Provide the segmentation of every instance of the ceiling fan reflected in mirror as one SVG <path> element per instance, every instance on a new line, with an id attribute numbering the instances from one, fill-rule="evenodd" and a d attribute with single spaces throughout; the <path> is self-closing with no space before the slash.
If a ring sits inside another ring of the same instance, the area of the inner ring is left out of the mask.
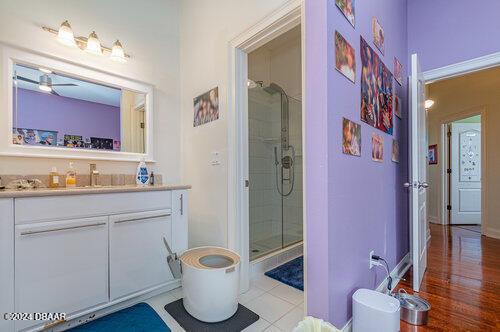
<path id="1" fill-rule="evenodd" d="M 46 92 L 59 96 L 59 95 L 54 89 L 54 87 L 61 86 L 79 86 L 76 84 L 71 83 L 61 84 L 52 84 L 52 80 L 50 76 L 48 74 L 44 74 L 40 76 L 39 81 L 37 81 L 24 77 L 17 75 L 15 79 L 29 83 L 38 85 L 39 89 L 45 92 Z"/>

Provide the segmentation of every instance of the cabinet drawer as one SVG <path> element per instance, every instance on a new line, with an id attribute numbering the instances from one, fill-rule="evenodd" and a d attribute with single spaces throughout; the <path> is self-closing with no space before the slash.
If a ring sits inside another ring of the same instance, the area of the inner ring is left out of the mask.
<path id="1" fill-rule="evenodd" d="M 171 242 L 171 232 L 172 218 L 170 208 L 156 211 L 116 215 L 110 217 L 110 234 L 109 238 L 110 248 L 110 296 L 112 301 L 131 294 L 164 284 L 173 279 L 167 264 L 167 251 L 163 242 L 163 237 Z"/>
<path id="2" fill-rule="evenodd" d="M 15 312 L 64 312 L 70 314 L 104 303 L 108 301 L 108 217 L 97 217 L 95 218 L 75 219 L 60 221 L 20 225 L 15 226 Z M 42 324 L 43 322 L 28 321 L 15 323 L 17 329 Z"/>
<path id="3" fill-rule="evenodd" d="M 30 223 L 56 220 L 72 218 L 81 218 L 141 211 L 166 209 L 171 208 L 172 202 L 172 195 L 171 191 L 155 191 L 153 192 L 142 192 L 124 193 L 102 194 L 59 196 L 20 198 L 15 200 L 15 206 L 16 224 Z"/>

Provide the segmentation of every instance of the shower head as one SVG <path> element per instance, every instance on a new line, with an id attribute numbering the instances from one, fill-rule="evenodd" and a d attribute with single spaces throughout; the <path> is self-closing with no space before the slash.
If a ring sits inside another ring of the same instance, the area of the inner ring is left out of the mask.
<path id="1" fill-rule="evenodd" d="M 286 96 L 286 94 L 284 90 L 280 86 L 275 83 L 271 83 L 270 85 L 264 88 L 264 89 L 267 93 L 272 94 L 278 93 L 282 94 Z"/>

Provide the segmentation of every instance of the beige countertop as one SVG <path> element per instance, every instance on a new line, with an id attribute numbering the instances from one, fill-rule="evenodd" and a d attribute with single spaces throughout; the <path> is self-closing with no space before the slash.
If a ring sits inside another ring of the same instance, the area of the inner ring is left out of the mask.
<path id="1" fill-rule="evenodd" d="M 60 188 L 55 189 L 45 188 L 21 190 L 11 189 L 0 190 L 0 198 L 12 198 L 33 197 L 56 196 L 75 195 L 98 194 L 117 193 L 138 192 L 161 191 L 191 189 L 191 185 L 160 185 L 148 186 L 126 185 L 121 186 L 112 186 L 92 187 Z"/>

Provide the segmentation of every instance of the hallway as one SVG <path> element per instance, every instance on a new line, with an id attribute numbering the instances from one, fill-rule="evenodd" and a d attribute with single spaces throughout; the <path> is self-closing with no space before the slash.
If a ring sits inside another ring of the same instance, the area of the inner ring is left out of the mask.
<path id="1" fill-rule="evenodd" d="M 445 226 L 430 224 L 431 236 L 428 254 L 428 266 L 421 287 L 420 296 L 428 300 L 431 304 L 432 308 L 430 312 L 428 325 L 424 327 L 417 327 L 401 322 L 401 331 L 500 331 L 500 240 L 481 236 L 479 229 L 472 226 Z M 404 288 L 411 293 L 411 269 L 405 277 L 406 281 L 402 280 L 397 288 Z"/>

